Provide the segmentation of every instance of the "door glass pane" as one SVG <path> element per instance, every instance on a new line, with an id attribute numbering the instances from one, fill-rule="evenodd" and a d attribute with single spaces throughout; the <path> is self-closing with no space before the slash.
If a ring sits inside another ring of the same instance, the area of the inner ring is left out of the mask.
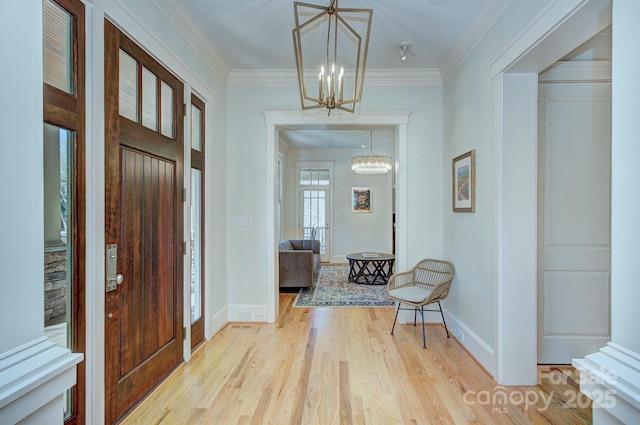
<path id="1" fill-rule="evenodd" d="M 68 12 L 50 0 L 43 0 L 43 74 L 44 82 L 52 86 L 74 95 L 73 78 L 73 40 L 72 36 L 73 22 L 73 16 Z"/>
<path id="2" fill-rule="evenodd" d="M 45 123 L 44 128 L 44 164 L 44 266 L 44 319 L 45 335 L 53 342 L 65 348 L 72 348 L 72 303 L 73 237 L 72 233 L 74 217 L 72 215 L 74 201 L 73 196 L 72 175 L 74 132 Z M 69 391 L 65 395 L 65 417 L 70 411 L 71 397 Z"/>
<path id="3" fill-rule="evenodd" d="M 301 169 L 300 174 L 300 185 L 310 185 L 311 183 L 311 170 L 309 169 Z"/>
<path id="4" fill-rule="evenodd" d="M 329 174 L 329 169 L 319 169 L 318 172 L 318 184 L 321 185 L 329 185 L 330 181 Z"/>
<path id="5" fill-rule="evenodd" d="M 162 104 L 161 111 L 162 112 L 161 123 L 162 128 L 160 133 L 166 136 L 172 138 L 174 137 L 174 90 L 162 80 L 161 85 L 161 100 Z"/>
<path id="6" fill-rule="evenodd" d="M 120 115 L 135 122 L 139 122 L 138 113 L 138 64 L 135 59 L 122 50 L 120 50 L 119 55 L 119 111 Z"/>
<path id="7" fill-rule="evenodd" d="M 144 67 L 142 69 L 142 125 L 155 131 L 158 129 L 157 120 L 157 111 L 158 107 L 157 94 L 157 77 L 150 71 Z"/>
<path id="8" fill-rule="evenodd" d="M 320 253 L 324 254 L 326 250 L 325 225 L 326 227 L 326 190 L 323 189 L 319 190 L 302 190 L 303 206 L 303 238 L 308 240 L 312 238 L 320 241 Z"/>
<path id="9" fill-rule="evenodd" d="M 191 274 L 190 272 L 191 280 L 190 286 L 191 290 L 191 322 L 192 324 L 202 316 L 201 305 L 202 295 L 201 291 L 202 273 L 202 266 L 201 262 L 202 254 L 202 234 L 201 225 L 202 201 L 201 196 L 202 172 L 197 169 L 191 169 L 191 230 L 190 234 L 191 254 Z"/>
<path id="10" fill-rule="evenodd" d="M 192 104 L 191 107 L 191 148 L 200 151 L 202 150 L 201 143 L 201 125 L 202 115 L 201 110 Z"/>
<path id="11" fill-rule="evenodd" d="M 328 186 L 330 183 L 330 169 L 306 168 L 302 168 L 300 171 L 300 186 Z"/>

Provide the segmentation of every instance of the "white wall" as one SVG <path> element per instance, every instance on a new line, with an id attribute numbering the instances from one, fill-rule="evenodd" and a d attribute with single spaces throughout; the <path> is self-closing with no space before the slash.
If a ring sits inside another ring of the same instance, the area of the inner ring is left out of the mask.
<path id="1" fill-rule="evenodd" d="M 82 355 L 73 354 L 44 338 L 44 275 L 43 266 L 44 232 L 43 134 L 42 3 L 34 0 L 12 4 L 11 13 L 4 13 L 0 18 L 0 40 L 20 40 L 18 47 L 14 42 L 1 44 L 0 51 L 4 65 L 0 71 L 0 77 L 4 82 L 0 107 L 0 126 L 3 130 L 0 145 L 0 195 L 2 202 L 0 233 L 3 243 L 0 249 L 0 368 L 3 373 L 2 391 L 0 397 L 0 423 L 30 422 L 37 423 L 63 423 L 63 393 L 76 383 L 76 366 L 82 359 Z"/>
<path id="2" fill-rule="evenodd" d="M 362 175 L 354 173 L 350 168 L 352 157 L 359 153 L 355 151 L 339 152 L 334 150 L 327 153 L 321 150 L 308 152 L 291 151 L 286 156 L 286 162 L 288 179 L 283 199 L 283 209 L 286 213 L 284 238 L 300 238 L 298 223 L 296 204 L 299 196 L 296 184 L 296 164 L 302 161 L 333 161 L 333 198 L 331 202 L 333 214 L 332 226 L 329 230 L 331 237 L 330 241 L 332 258 L 331 262 L 347 262 L 345 255 L 355 252 L 373 251 L 378 252 L 391 252 L 392 240 L 392 200 L 391 191 L 392 177 L 391 173 L 380 175 Z M 355 213 L 351 211 L 351 187 L 370 187 L 372 191 L 372 213 Z M 375 151 L 393 157 L 393 152 Z"/>
<path id="3" fill-rule="evenodd" d="M 606 26 L 606 1 L 584 2 L 512 1 L 445 85 L 444 105 L 445 162 L 472 148 L 476 148 L 476 212 L 472 214 L 455 214 L 450 211 L 451 195 L 445 196 L 445 256 L 450 255 L 456 267 L 456 276 L 446 308 L 455 321 L 454 331 L 463 330 L 472 336 L 464 344 L 501 384 L 535 382 L 535 341 L 528 337 L 535 334 L 535 230 L 536 86 L 537 74 Z M 500 74 L 511 65 L 528 74 Z M 587 11 L 576 19 L 564 20 L 578 10 Z M 450 172 L 445 170 L 445 187 L 451 187 Z M 544 11 L 542 18 L 537 14 Z"/>
<path id="4" fill-rule="evenodd" d="M 43 266 L 44 229 L 43 223 L 43 155 L 42 30 L 42 5 L 38 0 L 12 4 L 11 13 L 4 13 L 0 19 L 0 40 L 20 40 L 20 48 L 12 43 L 1 43 L 0 52 L 4 65 L 0 71 L 4 83 L 0 105 L 0 126 L 2 130 L 2 141 L 0 145 L 0 196 L 2 200 L 2 219 L 0 223 L 0 234 L 3 241 L 0 251 L 0 319 L 0 354 L 42 336 L 44 327 Z"/>
<path id="5" fill-rule="evenodd" d="M 229 306 L 265 307 L 267 294 L 266 257 L 265 250 L 267 229 L 273 224 L 265 222 L 266 210 L 266 185 L 271 181 L 266 175 L 266 126 L 262 111 L 300 111 L 298 90 L 296 86 L 266 87 L 239 87 L 233 86 L 228 88 L 228 122 L 227 171 L 228 193 L 227 212 L 229 228 L 228 236 L 229 280 Z M 413 263 L 427 256 L 442 256 L 442 220 L 442 86 L 397 87 L 365 86 L 362 104 L 357 107 L 357 111 L 410 111 L 408 130 L 409 163 L 399 165 L 409 172 L 409 219 L 410 239 L 406 241 L 408 262 Z M 253 226 L 241 227 L 233 225 L 236 215 L 253 216 Z M 246 267 L 249 260 L 252 267 Z M 333 114 L 344 113 L 336 110 Z"/>
<path id="6" fill-rule="evenodd" d="M 445 309 L 453 316 L 455 335 L 460 336 L 458 329 L 465 333 L 465 344 L 470 350 L 491 373 L 495 373 L 493 361 L 494 347 L 494 326 L 498 319 L 495 298 L 497 288 L 498 242 L 498 176 L 497 172 L 499 165 L 497 131 L 495 124 L 496 103 L 495 92 L 495 82 L 487 64 L 515 33 L 525 26 L 529 20 L 545 2 L 537 1 L 513 1 L 451 77 L 444 84 L 444 189 L 444 256 L 455 264 L 456 274 Z M 476 149 L 476 213 L 452 213 L 451 159 L 472 149 Z M 518 164 L 508 165 L 517 168 Z"/>

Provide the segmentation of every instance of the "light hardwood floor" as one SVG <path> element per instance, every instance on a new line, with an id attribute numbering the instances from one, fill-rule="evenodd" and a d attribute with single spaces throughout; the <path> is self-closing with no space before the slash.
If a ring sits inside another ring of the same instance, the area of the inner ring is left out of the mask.
<path id="1" fill-rule="evenodd" d="M 591 405 L 578 390 L 575 374 L 571 368 L 540 368 L 540 385 L 533 387 L 499 387 L 454 338 L 447 339 L 443 326 L 427 325 L 427 349 L 422 348 L 421 326 L 397 326 L 394 337 L 389 334 L 394 312 L 392 308 L 291 308 L 296 294 L 280 294 L 281 315 L 275 324 L 230 324 L 195 352 L 190 362 L 182 365 L 121 422 L 126 425 L 177 424 L 237 425 L 246 424 L 328 425 L 453 424 L 591 424 Z"/>

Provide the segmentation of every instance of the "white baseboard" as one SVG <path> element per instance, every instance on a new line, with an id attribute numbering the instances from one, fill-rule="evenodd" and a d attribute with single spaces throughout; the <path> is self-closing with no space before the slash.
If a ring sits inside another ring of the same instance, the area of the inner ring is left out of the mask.
<path id="1" fill-rule="evenodd" d="M 249 322 L 266 323 L 267 319 L 267 309 L 265 305 L 230 305 L 227 307 L 228 313 L 227 317 L 229 322 Z"/>
<path id="2" fill-rule="evenodd" d="M 216 334 L 228 323 L 228 316 L 229 314 L 226 306 L 219 311 L 210 317 L 209 326 L 206 333 L 205 338 L 208 340 L 212 338 Z"/>
<path id="3" fill-rule="evenodd" d="M 593 424 L 640 424 L 640 355 L 609 341 L 606 346 L 600 349 L 597 353 L 589 354 L 583 359 L 574 359 L 572 363 L 580 372 L 580 390 L 593 400 Z"/>
<path id="4" fill-rule="evenodd" d="M 45 418 L 59 418 L 62 422 L 63 414 L 62 394 L 76 383 L 76 365 L 83 360 L 83 355 L 58 346 L 45 337 L 41 337 L 15 349 L 0 355 L 0 424 L 12 424 L 25 420 L 29 423 L 34 423 Z"/>
<path id="5" fill-rule="evenodd" d="M 495 379 L 494 360 L 494 349 L 447 309 L 443 307 L 445 317 L 450 334 L 454 336 L 469 352 Z"/>
<path id="6" fill-rule="evenodd" d="M 443 312 L 445 317 L 447 328 L 451 336 L 455 337 L 486 370 L 494 377 L 495 375 L 493 364 L 494 363 L 492 347 L 483 340 L 448 310 L 443 305 Z M 442 318 L 439 311 L 425 311 L 425 323 L 435 323 L 442 324 Z M 398 323 L 403 324 L 412 323 L 414 320 L 414 311 L 402 310 L 398 316 Z M 437 309 L 437 304 L 433 304 L 426 307 L 430 309 Z M 420 314 L 417 314 L 417 323 L 420 324 L 421 320 Z"/>

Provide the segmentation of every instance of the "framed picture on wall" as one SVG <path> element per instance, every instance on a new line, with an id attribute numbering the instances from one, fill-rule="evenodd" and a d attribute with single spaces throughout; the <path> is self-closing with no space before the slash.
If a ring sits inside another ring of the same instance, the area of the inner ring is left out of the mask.
<path id="1" fill-rule="evenodd" d="M 452 160 L 452 184 L 453 206 L 453 212 L 475 212 L 475 150 L 472 150 L 457 157 Z"/>
<path id="2" fill-rule="evenodd" d="M 352 187 L 352 212 L 372 212 L 372 189 L 369 187 Z"/>

